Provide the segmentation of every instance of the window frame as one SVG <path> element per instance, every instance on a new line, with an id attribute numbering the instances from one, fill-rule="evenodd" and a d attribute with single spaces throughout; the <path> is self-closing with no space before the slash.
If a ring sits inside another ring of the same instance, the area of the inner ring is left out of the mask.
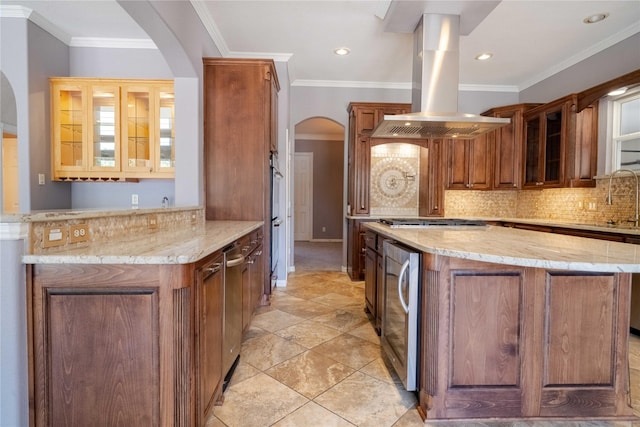
<path id="1" fill-rule="evenodd" d="M 607 136 L 607 151 L 610 157 L 610 161 L 608 165 L 609 169 L 608 173 L 612 173 L 620 168 L 631 169 L 640 172 L 640 164 L 635 167 L 623 167 L 620 165 L 621 157 L 621 144 L 626 141 L 640 139 L 640 131 L 623 135 L 620 134 L 621 126 L 621 106 L 623 103 L 638 99 L 640 99 L 640 88 L 634 88 L 634 89 L 612 98 L 609 102 L 610 108 L 610 115 Z"/>

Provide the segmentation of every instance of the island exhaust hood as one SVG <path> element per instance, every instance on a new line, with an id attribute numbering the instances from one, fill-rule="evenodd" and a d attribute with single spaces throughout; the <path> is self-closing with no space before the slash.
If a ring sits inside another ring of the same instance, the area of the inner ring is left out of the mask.
<path id="1" fill-rule="evenodd" d="M 460 17 L 456 15 L 434 14 L 424 14 L 414 33 L 414 50 L 412 86 L 412 110 L 417 112 L 400 115 L 385 115 L 383 121 L 373 130 L 372 137 L 391 138 L 458 138 L 467 139 L 476 137 L 510 123 L 510 119 L 488 117 L 472 114 L 458 113 L 459 51 L 459 25 Z"/>

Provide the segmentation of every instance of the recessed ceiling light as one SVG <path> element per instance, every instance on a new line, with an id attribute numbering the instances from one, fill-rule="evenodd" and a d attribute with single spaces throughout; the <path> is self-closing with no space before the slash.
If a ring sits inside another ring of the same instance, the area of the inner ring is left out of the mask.
<path id="1" fill-rule="evenodd" d="M 474 58 L 477 60 L 478 60 L 482 61 L 490 59 L 493 55 L 494 54 L 488 53 L 481 53 Z"/>
<path id="2" fill-rule="evenodd" d="M 612 91 L 607 94 L 610 96 L 615 96 L 624 94 L 627 91 L 627 87 L 623 87 Z"/>
<path id="3" fill-rule="evenodd" d="M 598 13 L 589 16 L 584 19 L 583 22 L 587 24 L 590 24 L 599 22 L 605 19 L 609 16 L 609 13 Z"/>
<path id="4" fill-rule="evenodd" d="M 343 56 L 347 55 L 350 53 L 350 49 L 345 47 L 335 48 L 334 52 L 336 55 Z"/>

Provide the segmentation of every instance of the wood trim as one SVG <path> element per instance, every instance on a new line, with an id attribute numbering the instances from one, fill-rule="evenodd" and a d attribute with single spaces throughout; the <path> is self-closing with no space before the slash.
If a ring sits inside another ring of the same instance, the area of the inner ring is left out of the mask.
<path id="1" fill-rule="evenodd" d="M 579 112 L 597 100 L 608 94 L 612 90 L 625 86 L 629 87 L 633 87 L 640 84 L 640 69 L 639 69 L 613 79 L 583 91 L 577 94 L 577 112 Z"/>

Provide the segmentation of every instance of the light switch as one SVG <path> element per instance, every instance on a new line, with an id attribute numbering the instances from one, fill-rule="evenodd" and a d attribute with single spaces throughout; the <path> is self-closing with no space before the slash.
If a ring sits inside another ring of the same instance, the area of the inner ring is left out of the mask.
<path id="1" fill-rule="evenodd" d="M 67 226 L 60 226 L 58 227 L 46 227 L 44 231 L 43 242 L 43 248 L 53 247 L 58 246 L 62 246 L 66 244 L 67 236 Z"/>

